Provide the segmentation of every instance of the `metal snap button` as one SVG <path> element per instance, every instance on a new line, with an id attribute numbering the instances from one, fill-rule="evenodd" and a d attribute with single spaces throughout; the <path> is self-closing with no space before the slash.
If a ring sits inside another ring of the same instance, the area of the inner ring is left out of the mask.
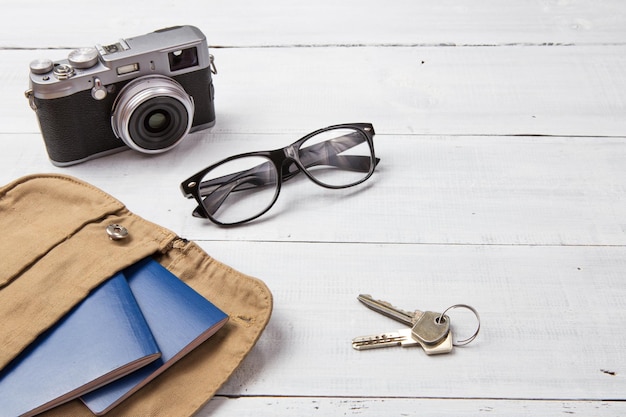
<path id="1" fill-rule="evenodd" d="M 120 225 L 116 224 L 110 224 L 106 229 L 107 234 L 108 234 L 110 239 L 113 240 L 120 240 L 124 239 L 129 236 L 128 235 L 128 230 L 124 227 Z"/>

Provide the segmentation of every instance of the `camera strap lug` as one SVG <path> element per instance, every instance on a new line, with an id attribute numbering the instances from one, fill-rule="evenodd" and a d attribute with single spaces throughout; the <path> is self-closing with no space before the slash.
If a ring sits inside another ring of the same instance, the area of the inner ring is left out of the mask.
<path id="1" fill-rule="evenodd" d="M 215 75 L 218 73 L 217 69 L 215 65 L 215 60 L 214 55 L 210 54 L 209 55 L 210 65 L 210 69 L 211 73 Z"/>
<path id="2" fill-rule="evenodd" d="M 37 110 L 37 107 L 34 100 L 34 95 L 33 90 L 32 88 L 25 91 L 25 97 L 29 100 L 29 104 L 32 110 Z"/>

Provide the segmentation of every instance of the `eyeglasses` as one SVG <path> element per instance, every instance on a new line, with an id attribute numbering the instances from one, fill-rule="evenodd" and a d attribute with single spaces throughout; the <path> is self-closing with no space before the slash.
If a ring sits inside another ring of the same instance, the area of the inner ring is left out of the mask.
<path id="1" fill-rule="evenodd" d="M 241 224 L 257 218 L 269 210 L 278 198 L 282 183 L 302 172 L 315 183 L 325 188 L 338 189 L 350 187 L 363 182 L 369 178 L 380 160 L 375 157 L 373 142 L 374 130 L 373 125 L 366 123 L 356 123 L 331 126 L 311 133 L 284 148 L 270 151 L 252 152 L 229 157 L 202 170 L 181 183 L 181 190 L 186 198 L 195 198 L 199 205 L 193 212 L 194 217 L 207 218 L 219 225 L 227 226 Z"/>

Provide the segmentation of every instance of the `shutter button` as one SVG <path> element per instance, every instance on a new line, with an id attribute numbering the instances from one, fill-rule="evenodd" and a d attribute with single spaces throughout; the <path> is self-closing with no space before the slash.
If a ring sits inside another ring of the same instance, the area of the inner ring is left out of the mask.
<path id="1" fill-rule="evenodd" d="M 107 234 L 108 234 L 110 239 L 113 240 L 120 240 L 125 239 L 128 235 L 128 230 L 124 227 L 120 225 L 116 224 L 110 224 L 106 229 Z"/>

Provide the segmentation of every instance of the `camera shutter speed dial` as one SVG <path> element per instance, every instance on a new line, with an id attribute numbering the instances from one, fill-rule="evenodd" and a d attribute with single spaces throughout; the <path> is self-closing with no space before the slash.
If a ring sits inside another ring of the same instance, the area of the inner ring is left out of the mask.
<path id="1" fill-rule="evenodd" d="M 86 48 L 81 48 L 71 51 L 68 57 L 68 60 L 73 67 L 80 69 L 85 69 L 93 67 L 98 61 L 98 52 L 96 48 L 90 47 L 84 47 Z"/>

